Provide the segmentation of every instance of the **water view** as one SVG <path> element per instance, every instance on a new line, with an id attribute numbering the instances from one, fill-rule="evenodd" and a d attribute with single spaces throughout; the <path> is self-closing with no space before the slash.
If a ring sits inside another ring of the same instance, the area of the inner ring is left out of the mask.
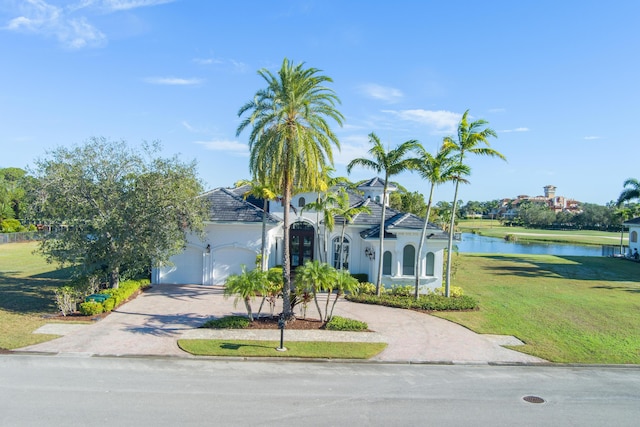
<path id="1" fill-rule="evenodd" d="M 516 254 L 543 254 L 554 255 L 577 256 L 602 256 L 602 248 L 599 246 L 585 246 L 565 244 L 543 243 L 508 242 L 503 239 L 487 237 L 469 233 L 462 233 L 462 241 L 457 243 L 459 252 L 464 253 L 493 253 Z"/>

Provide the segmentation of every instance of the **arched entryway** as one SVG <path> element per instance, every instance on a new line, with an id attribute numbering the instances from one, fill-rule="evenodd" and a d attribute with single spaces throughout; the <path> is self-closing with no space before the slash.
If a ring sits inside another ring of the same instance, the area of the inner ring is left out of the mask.
<path id="1" fill-rule="evenodd" d="M 314 236 L 315 234 L 313 226 L 303 221 L 299 221 L 291 225 L 290 230 L 290 256 L 291 270 L 293 271 L 297 267 L 303 265 L 306 261 L 314 260 Z"/>

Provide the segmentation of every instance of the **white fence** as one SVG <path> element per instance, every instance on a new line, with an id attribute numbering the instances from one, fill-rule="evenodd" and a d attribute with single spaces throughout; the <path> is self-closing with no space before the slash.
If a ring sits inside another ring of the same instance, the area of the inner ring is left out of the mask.
<path id="1" fill-rule="evenodd" d="M 0 233 L 0 244 L 31 241 L 40 240 L 43 233 L 41 232 L 17 232 L 15 233 Z"/>

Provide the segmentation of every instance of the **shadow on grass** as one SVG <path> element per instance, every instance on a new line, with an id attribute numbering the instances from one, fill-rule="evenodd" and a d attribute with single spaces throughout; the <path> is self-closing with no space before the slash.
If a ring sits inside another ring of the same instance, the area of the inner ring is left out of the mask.
<path id="1" fill-rule="evenodd" d="M 631 293 L 640 293 L 640 287 L 634 288 L 626 286 L 594 286 L 591 288 L 595 289 L 599 289 L 614 290 L 626 292 Z"/>
<path id="2" fill-rule="evenodd" d="M 242 348 L 243 347 L 258 348 L 269 349 L 274 349 L 272 348 L 274 347 L 265 345 L 249 344 L 227 343 L 222 343 L 219 347 L 223 349 L 234 350 L 238 350 Z"/>
<path id="3" fill-rule="evenodd" d="M 549 255 L 517 255 L 513 256 L 497 255 L 473 255 L 480 256 L 501 262 L 496 265 L 486 267 L 492 274 L 530 278 L 542 277 L 553 278 L 562 278 L 570 280 L 586 280 L 620 282 L 635 281 L 640 270 L 637 264 L 627 262 L 623 259 L 603 257 L 568 256 L 555 256 L 559 262 L 549 262 Z"/>
<path id="4" fill-rule="evenodd" d="M 55 288 L 64 284 L 66 278 L 62 276 L 59 278 L 40 278 L 36 276 L 21 278 L 13 277 L 4 273 L 0 273 L 0 309 L 11 312 L 28 314 L 32 314 L 56 311 L 53 291 Z"/>

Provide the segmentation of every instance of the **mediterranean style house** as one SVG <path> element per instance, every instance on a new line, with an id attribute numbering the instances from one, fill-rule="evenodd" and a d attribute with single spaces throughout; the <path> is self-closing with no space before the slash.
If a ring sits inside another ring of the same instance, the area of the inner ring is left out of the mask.
<path id="1" fill-rule="evenodd" d="M 343 252 L 340 260 L 340 238 L 343 218 L 335 217 L 335 228 L 329 231 L 322 220 L 323 214 L 304 206 L 317 199 L 317 194 L 311 192 L 296 194 L 292 199 L 289 218 L 290 238 L 290 258 L 292 270 L 310 260 L 318 259 L 340 269 L 340 263 L 353 274 L 364 274 L 373 282 L 377 274 L 379 256 L 383 257 L 382 281 L 385 286 L 415 284 L 415 258 L 424 222 L 421 218 L 386 207 L 384 231 L 384 254 L 378 254 L 382 203 L 390 197 L 383 198 L 384 180 L 374 178 L 357 187 L 357 191 L 348 191 L 350 206 L 367 206 L 371 212 L 358 214 L 346 225 Z M 171 258 L 171 265 L 154 269 L 152 275 L 153 284 L 186 284 L 223 285 L 228 275 L 240 273 L 242 264 L 252 270 L 261 251 L 264 200 L 244 196 L 250 187 L 217 188 L 202 195 L 210 201 L 210 218 L 206 223 L 205 234 L 202 239 L 190 234 L 185 251 Z M 420 278 L 421 292 L 442 286 L 443 254 L 448 242 L 448 234 L 430 223 L 420 261 L 422 274 Z M 266 250 L 264 262 L 266 267 L 282 265 L 283 249 L 283 207 L 281 201 L 268 201 L 266 212 Z M 388 192 L 395 191 L 396 187 L 389 185 Z"/>

